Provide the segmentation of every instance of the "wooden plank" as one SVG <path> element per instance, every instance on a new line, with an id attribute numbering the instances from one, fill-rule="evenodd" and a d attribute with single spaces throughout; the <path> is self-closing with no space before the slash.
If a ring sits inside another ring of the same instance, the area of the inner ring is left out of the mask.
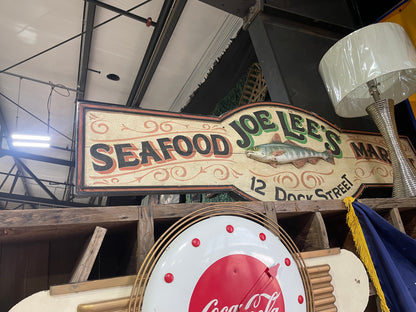
<path id="1" fill-rule="evenodd" d="M 27 240 L 44 235 L 56 234 L 61 235 L 77 232 L 81 230 L 92 230 L 96 225 L 108 228 L 138 221 L 138 206 L 121 206 L 115 207 L 75 208 L 26 210 L 0 211 L 0 241 Z M 179 204 L 157 205 L 153 206 L 153 220 L 177 219 L 203 207 L 221 207 L 225 208 L 237 205 L 260 213 L 266 213 L 263 202 L 233 202 L 229 203 L 201 203 Z M 270 202 L 270 209 L 274 209 L 279 216 L 289 215 L 312 212 L 319 212 L 323 213 L 338 211 L 345 211 L 345 206 L 341 200 L 319 200 L 306 201 L 280 201 Z M 401 212 L 416 209 L 416 199 L 406 198 L 384 198 L 382 199 L 364 199 L 360 201 L 375 210 L 397 208 Z"/>
<path id="2" fill-rule="evenodd" d="M 127 298 L 123 298 L 117 299 L 104 301 L 96 303 L 82 304 L 78 306 L 77 311 L 78 312 L 127 312 L 130 299 L 129 297 L 125 297 Z"/>
<path id="3" fill-rule="evenodd" d="M 75 293 L 92 290 L 107 288 L 112 287 L 133 285 L 137 275 L 129 275 L 127 276 L 120 277 L 98 280 L 81 282 L 61 285 L 51 286 L 49 289 L 51 296 L 59 295 L 71 293 Z"/>
<path id="4" fill-rule="evenodd" d="M 137 240 L 138 244 L 137 251 L 137 272 L 146 256 L 152 247 L 154 243 L 154 229 L 153 210 L 152 206 L 143 206 L 139 208 L 139 218 L 137 230 Z"/>
<path id="5" fill-rule="evenodd" d="M 406 233 L 405 230 L 398 208 L 393 208 L 389 210 L 389 215 L 391 219 L 391 223 L 399 230 L 404 233 Z"/>
<path id="6" fill-rule="evenodd" d="M 321 213 L 320 212 L 316 212 L 313 214 L 313 218 L 310 230 L 306 238 L 310 243 L 309 243 L 311 247 L 310 248 L 314 250 L 319 249 L 325 249 L 330 247 L 327 233 L 324 221 Z"/>
<path id="7" fill-rule="evenodd" d="M 311 258 L 327 256 L 331 255 L 335 255 L 340 253 L 340 248 L 331 248 L 329 249 L 317 250 L 305 252 L 301 252 L 300 255 L 301 255 L 303 259 L 307 259 Z"/>
<path id="8" fill-rule="evenodd" d="M 75 283 L 82 282 L 87 280 L 89 276 L 99 250 L 101 246 L 106 233 L 107 229 L 97 226 L 95 229 L 93 234 L 90 239 L 88 244 L 81 257 L 74 271 L 70 280 L 71 283 Z"/>
<path id="9" fill-rule="evenodd" d="M 284 219 L 279 219 L 279 223 L 287 233 L 293 240 L 300 251 L 308 251 L 313 250 L 324 249 L 329 248 L 329 242 L 327 234 L 326 229 L 322 216 L 320 212 L 316 212 L 310 213 L 301 214 Z"/>
<path id="10" fill-rule="evenodd" d="M 137 222 L 138 219 L 137 206 L 121 206 L 119 207 L 76 208 L 54 209 L 19 210 L 7 211 L 0 211 L 0 241 L 13 241 L 22 240 L 49 239 L 56 237 L 78 234 L 82 232 L 87 233 L 93 231 L 96 226 L 101 226 L 107 228 L 119 227 L 125 224 Z"/>
<path id="11" fill-rule="evenodd" d="M 268 218 L 272 220 L 276 223 L 278 223 L 277 216 L 275 208 L 275 205 L 271 202 L 264 202 L 264 207 L 265 213 Z"/>

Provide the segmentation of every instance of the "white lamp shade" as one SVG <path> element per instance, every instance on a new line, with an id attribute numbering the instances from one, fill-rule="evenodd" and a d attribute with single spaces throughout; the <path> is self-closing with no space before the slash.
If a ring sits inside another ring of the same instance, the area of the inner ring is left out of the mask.
<path id="1" fill-rule="evenodd" d="M 416 92 L 416 50 L 404 29 L 400 25 L 393 23 L 378 23 L 359 29 L 340 40 L 326 52 L 319 65 L 319 71 L 336 112 L 341 117 L 358 117 L 367 115 L 366 108 L 375 101 L 368 90 L 367 82 L 376 79 L 381 98 L 393 99 L 395 103 L 401 102 Z"/>

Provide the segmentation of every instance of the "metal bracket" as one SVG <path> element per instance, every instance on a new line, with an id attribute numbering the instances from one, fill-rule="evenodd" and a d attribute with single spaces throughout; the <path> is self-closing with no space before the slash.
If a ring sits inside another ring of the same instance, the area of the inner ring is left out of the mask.
<path id="1" fill-rule="evenodd" d="M 253 6 L 249 8 L 249 13 L 245 16 L 243 18 L 243 24 L 242 29 L 247 30 L 250 25 L 256 17 L 264 8 L 264 0 L 256 0 L 256 2 Z"/>

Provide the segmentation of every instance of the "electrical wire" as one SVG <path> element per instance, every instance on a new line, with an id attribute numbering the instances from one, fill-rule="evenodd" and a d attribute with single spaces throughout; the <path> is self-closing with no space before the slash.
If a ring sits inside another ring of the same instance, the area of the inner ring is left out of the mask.
<path id="1" fill-rule="evenodd" d="M 15 130 L 17 133 L 18 131 L 18 127 L 19 111 L 19 107 L 17 107 L 16 112 Z M 18 102 L 17 102 L 20 107 L 20 100 L 21 90 L 21 86 L 22 78 L 19 79 L 18 96 Z"/>
<path id="2" fill-rule="evenodd" d="M 42 51 L 8 67 L 2 70 L 0 70 L 0 74 L 7 71 L 22 64 L 39 56 L 56 48 L 77 38 L 85 34 L 86 30 L 65 40 L 57 44 Z M 95 29 L 104 25 L 111 21 L 120 17 L 124 15 L 120 14 L 119 14 L 93 27 L 93 29 Z M 126 12 L 130 12 L 145 4 L 153 0 L 147 0 L 137 5 L 126 11 Z"/>
<path id="3" fill-rule="evenodd" d="M 4 94 L 0 91 L 0 95 L 12 103 L 28 114 L 32 117 L 40 122 L 45 125 L 48 126 L 48 124 L 34 114 L 29 111 L 20 105 Z M 67 139 L 72 142 L 73 140 L 69 137 L 55 128 L 51 126 L 50 129 L 52 129 L 54 131 Z"/>
<path id="4" fill-rule="evenodd" d="M 51 107 L 52 103 L 51 99 L 52 97 L 52 93 L 54 92 L 64 97 L 68 97 L 70 96 L 70 92 L 69 91 L 64 85 L 60 84 L 56 85 L 57 84 L 53 84 L 50 80 L 51 89 L 47 100 L 47 133 L 49 136 L 50 123 Z M 66 89 L 67 93 L 68 94 L 64 94 L 60 92 L 55 89 L 57 87 L 58 87 L 62 89 Z"/>

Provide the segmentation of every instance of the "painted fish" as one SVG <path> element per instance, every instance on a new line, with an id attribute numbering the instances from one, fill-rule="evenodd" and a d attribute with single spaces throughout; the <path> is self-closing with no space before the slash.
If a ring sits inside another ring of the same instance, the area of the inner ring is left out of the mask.
<path id="1" fill-rule="evenodd" d="M 257 161 L 267 163 L 276 168 L 279 165 L 291 163 L 297 168 L 301 168 L 308 162 L 312 164 L 316 164 L 320 158 L 334 165 L 334 158 L 331 150 L 327 150 L 323 152 L 318 152 L 311 149 L 300 146 L 293 142 L 289 141 L 281 142 L 279 135 L 275 134 L 271 143 L 258 145 L 246 150 L 246 156 Z"/>

